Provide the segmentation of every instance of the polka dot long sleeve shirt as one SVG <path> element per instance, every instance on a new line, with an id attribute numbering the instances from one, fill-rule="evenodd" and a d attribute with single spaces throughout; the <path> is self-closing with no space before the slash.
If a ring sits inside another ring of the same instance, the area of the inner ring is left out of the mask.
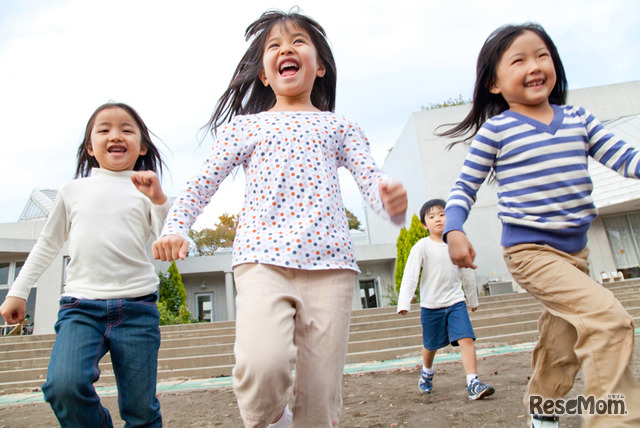
<path id="1" fill-rule="evenodd" d="M 186 189 L 175 201 L 166 219 L 162 235 L 176 234 L 186 238 L 189 229 L 226 177 L 238 166 L 243 166 L 246 179 L 244 201 L 233 249 L 233 266 L 248 263 L 261 263 L 300 269 L 349 269 L 359 272 L 339 186 L 338 167 L 345 167 L 351 172 L 367 204 L 377 213 L 388 219 L 379 195 L 378 184 L 388 177 L 375 165 L 369 150 L 369 143 L 361 129 L 354 123 L 331 112 L 263 112 L 254 115 L 238 116 L 217 132 L 217 139 L 199 174 L 188 181 Z M 393 218 L 394 223 L 402 224 L 405 218 Z"/>

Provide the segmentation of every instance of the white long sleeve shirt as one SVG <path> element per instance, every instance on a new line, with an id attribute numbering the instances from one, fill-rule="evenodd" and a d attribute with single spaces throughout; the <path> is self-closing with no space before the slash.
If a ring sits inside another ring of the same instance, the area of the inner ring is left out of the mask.
<path id="1" fill-rule="evenodd" d="M 70 261 L 67 267 L 66 284 L 63 294 L 92 299 L 111 299 L 143 296 L 155 292 L 158 286 L 158 278 L 147 254 L 146 246 L 152 230 L 158 235 L 170 204 L 155 205 L 143 194 L 136 189 L 130 178 L 133 171 L 115 172 L 94 167 L 90 177 L 70 181 L 61 186 L 52 210 L 35 246 L 26 261 L 8 295 L 27 299 L 30 289 L 56 256 L 67 239 Z"/>
<path id="2" fill-rule="evenodd" d="M 445 308 L 462 301 L 467 297 L 469 306 L 473 308 L 479 306 L 474 270 L 465 268 L 460 269 L 451 262 L 447 244 L 442 242 L 436 242 L 428 236 L 419 240 L 412 248 L 406 263 L 399 293 L 397 311 L 410 310 L 411 301 L 416 289 L 422 267 L 422 275 L 420 279 L 420 306 L 429 309 Z"/>
<path id="3" fill-rule="evenodd" d="M 388 219 L 388 215 L 380 198 L 378 185 L 388 177 L 375 163 L 370 153 L 368 140 L 358 126 L 345 118 L 330 112 L 262 112 L 257 114 L 236 116 L 230 123 L 218 130 L 215 143 L 200 172 L 187 183 L 187 188 L 175 201 L 167 217 L 162 235 L 175 234 L 187 238 L 188 231 L 225 178 L 238 166 L 243 167 L 246 179 L 243 205 L 234 242 L 232 264 L 261 263 L 299 269 L 315 270 L 326 269 L 348 269 L 359 272 L 341 194 L 338 173 L 339 167 L 345 167 L 353 176 L 365 201 L 375 212 Z M 391 219 L 396 224 L 404 224 L 404 214 Z"/>

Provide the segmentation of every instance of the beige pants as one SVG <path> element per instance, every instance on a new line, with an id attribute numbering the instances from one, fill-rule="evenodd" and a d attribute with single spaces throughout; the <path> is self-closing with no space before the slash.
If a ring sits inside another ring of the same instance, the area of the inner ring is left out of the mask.
<path id="1" fill-rule="evenodd" d="M 562 398 L 573 386 L 576 373 L 582 367 L 584 375 L 584 396 L 593 396 L 597 399 L 607 398 L 607 394 L 624 394 L 628 413 L 624 416 L 585 416 L 584 426 L 595 427 L 640 427 L 640 389 L 629 367 L 633 349 L 634 331 L 632 319 L 610 290 L 593 280 L 588 274 L 588 248 L 576 254 L 568 254 L 545 245 L 522 244 L 504 249 L 504 259 L 515 281 L 540 301 L 544 310 L 539 320 L 540 337 L 533 353 L 533 372 L 525 394 L 524 404 L 529 408 L 529 397 L 535 395 L 550 399 Z"/>
<path id="2" fill-rule="evenodd" d="M 293 427 L 305 428 L 337 426 L 342 405 L 341 382 L 346 357 L 355 272 L 348 270 L 329 270 L 315 271 L 292 269 L 260 264 L 244 264 L 235 267 L 234 271 L 237 293 L 236 339 L 234 351 L 236 362 L 233 372 L 234 388 L 245 427 L 265 427 L 279 415 L 289 401 L 293 389 Z M 291 369 L 295 367 L 295 384 Z"/>

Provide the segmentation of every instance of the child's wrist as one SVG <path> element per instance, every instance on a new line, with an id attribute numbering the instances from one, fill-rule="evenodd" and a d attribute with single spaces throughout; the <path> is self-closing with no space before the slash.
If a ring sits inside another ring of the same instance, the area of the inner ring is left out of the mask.
<path id="1" fill-rule="evenodd" d="M 151 202 L 156 205 L 164 205 L 166 202 L 168 198 L 167 199 L 166 195 L 163 194 L 155 198 L 151 199 Z"/>

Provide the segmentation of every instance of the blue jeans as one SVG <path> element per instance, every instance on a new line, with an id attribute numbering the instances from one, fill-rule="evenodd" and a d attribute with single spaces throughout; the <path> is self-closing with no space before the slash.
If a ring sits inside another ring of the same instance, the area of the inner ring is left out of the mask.
<path id="1" fill-rule="evenodd" d="M 42 387 L 45 399 L 51 406 L 62 427 L 113 427 L 111 417 L 107 409 L 103 407 L 93 385 L 98 380 L 100 372 L 98 362 L 109 350 L 117 386 L 119 410 L 126 427 L 162 427 L 159 401 L 156 396 L 157 358 L 160 344 L 159 313 L 156 305 L 157 293 L 141 297 L 106 300 L 93 300 L 61 297 L 60 308 L 55 328 L 57 334 L 49 363 L 46 381 Z"/>

